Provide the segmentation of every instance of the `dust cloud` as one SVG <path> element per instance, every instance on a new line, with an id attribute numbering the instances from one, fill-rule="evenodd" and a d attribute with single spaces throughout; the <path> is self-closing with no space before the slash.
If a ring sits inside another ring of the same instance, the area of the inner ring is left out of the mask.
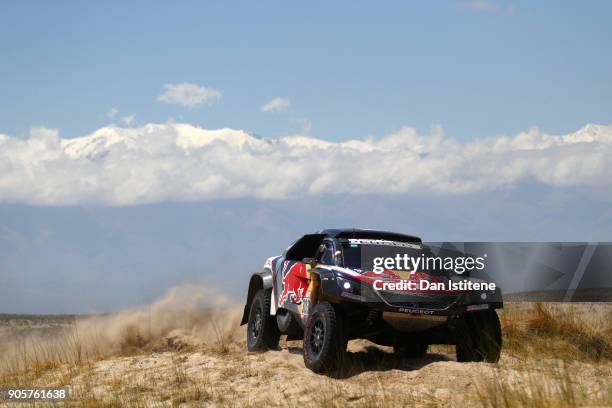
<path id="1" fill-rule="evenodd" d="M 149 305 L 107 314 L 83 316 L 61 321 L 52 317 L 38 316 L 34 319 L 27 316 L 13 316 L 0 322 L 0 369 L 13 371 L 34 365 L 51 365 L 72 362 L 80 362 L 116 355 L 132 354 L 140 352 L 173 350 L 186 351 L 199 347 L 215 345 L 227 345 L 244 340 L 244 331 L 240 329 L 241 307 L 213 289 L 199 285 L 183 285 L 171 288 L 159 299 Z"/>

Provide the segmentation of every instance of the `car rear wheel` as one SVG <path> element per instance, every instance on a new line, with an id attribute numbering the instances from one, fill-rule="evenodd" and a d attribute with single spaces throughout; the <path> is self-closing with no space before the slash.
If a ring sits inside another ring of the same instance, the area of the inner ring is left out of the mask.
<path id="1" fill-rule="evenodd" d="M 345 353 L 347 342 L 343 333 L 342 324 L 337 312 L 331 304 L 327 302 L 321 302 L 315 306 L 308 320 L 304 331 L 303 344 L 303 352 L 304 362 L 306 366 L 313 371 L 319 373 L 325 372 L 329 373 L 338 369 Z"/>
<path id="2" fill-rule="evenodd" d="M 463 318 L 457 334 L 457 340 L 456 351 L 457 361 L 466 362 L 483 362 L 497 363 L 500 357 L 502 344 L 501 327 L 499 318 L 495 310 L 487 310 L 478 312 L 466 313 Z"/>
<path id="3" fill-rule="evenodd" d="M 428 343 L 423 343 L 418 342 L 416 343 L 405 343 L 394 346 L 394 353 L 397 357 L 404 358 L 416 358 L 425 356 L 427 352 L 428 348 Z"/>
<path id="4" fill-rule="evenodd" d="M 277 349 L 279 344 L 280 334 L 276 321 L 270 314 L 271 294 L 270 290 L 260 289 L 255 295 L 251 303 L 247 329 L 247 347 L 249 351 L 264 351 L 270 349 Z"/>

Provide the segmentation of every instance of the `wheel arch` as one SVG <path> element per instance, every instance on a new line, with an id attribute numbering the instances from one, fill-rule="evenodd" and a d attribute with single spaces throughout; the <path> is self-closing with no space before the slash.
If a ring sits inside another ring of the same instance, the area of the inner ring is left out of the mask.
<path id="1" fill-rule="evenodd" d="M 251 276 L 248 287 L 246 303 L 244 307 L 242 319 L 240 325 L 243 325 L 247 323 L 251 303 L 253 298 L 258 290 L 263 289 L 268 289 L 272 288 L 272 273 L 266 269 L 265 271 L 254 273 Z"/>
<path id="2" fill-rule="evenodd" d="M 330 300 L 334 303 L 337 303 L 333 300 L 339 297 L 338 286 L 336 281 L 336 277 L 332 270 L 325 268 L 316 268 L 311 271 L 311 278 L 317 281 L 314 296 L 314 302 L 310 305 L 313 307 L 322 300 Z"/>

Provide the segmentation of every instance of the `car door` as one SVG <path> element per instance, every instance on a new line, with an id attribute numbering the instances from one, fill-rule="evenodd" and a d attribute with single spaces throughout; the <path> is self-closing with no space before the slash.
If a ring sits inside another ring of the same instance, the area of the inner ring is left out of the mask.
<path id="1" fill-rule="evenodd" d="M 284 308 L 298 314 L 302 314 L 302 306 L 306 297 L 310 281 L 310 275 L 309 271 L 311 266 L 304 262 L 304 258 L 313 258 L 316 254 L 318 248 L 325 237 L 325 234 L 308 234 L 297 240 L 286 252 L 284 258 L 278 266 L 278 271 L 274 274 L 276 283 L 274 282 L 278 294 L 277 301 L 278 308 Z"/>

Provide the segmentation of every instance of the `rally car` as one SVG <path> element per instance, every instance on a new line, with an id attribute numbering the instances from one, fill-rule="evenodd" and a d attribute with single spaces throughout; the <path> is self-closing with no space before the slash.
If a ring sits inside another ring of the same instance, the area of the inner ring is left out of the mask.
<path id="1" fill-rule="evenodd" d="M 314 372 L 330 372 L 339 369 L 349 340 L 358 338 L 367 339 L 379 345 L 392 346 L 395 354 L 403 358 L 424 356 L 430 344 L 455 344 L 457 361 L 478 361 L 497 362 L 500 356 L 502 339 L 499 319 L 495 310 L 503 307 L 500 290 L 428 290 L 418 285 L 409 290 L 390 290 L 388 282 L 442 282 L 460 279 L 467 282 L 483 280 L 471 277 L 469 271 L 460 276 L 453 272 L 430 269 L 373 271 L 372 262 L 378 255 L 422 257 L 433 253 L 417 236 L 382 231 L 355 229 L 329 229 L 300 237 L 281 255 L 267 259 L 262 272 L 251 275 L 241 325 L 247 324 L 247 346 L 249 351 L 262 351 L 278 348 L 280 336 L 286 334 L 288 340 L 303 340 L 303 354 L 305 365 Z"/>

